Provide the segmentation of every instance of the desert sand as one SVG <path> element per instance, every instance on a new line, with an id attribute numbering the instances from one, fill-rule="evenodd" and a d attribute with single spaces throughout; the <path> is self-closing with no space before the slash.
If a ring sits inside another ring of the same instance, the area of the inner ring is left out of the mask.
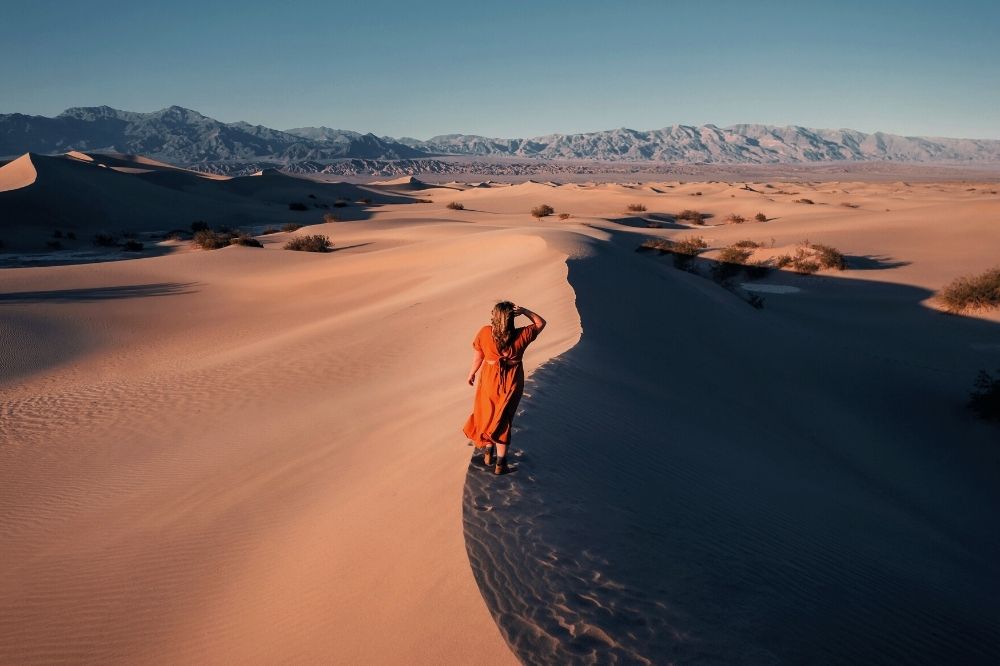
<path id="1" fill-rule="evenodd" d="M 428 184 L 406 178 L 363 186 L 315 182 L 282 174 L 215 179 L 132 158 L 26 156 L 0 168 L 0 237 L 8 266 L 0 272 L 0 663 L 776 663 L 994 663 L 1000 658 L 998 430 L 970 415 L 963 404 L 977 369 L 1000 367 L 1000 313 L 948 316 L 934 307 L 933 294 L 951 279 L 995 267 L 1000 246 L 1000 198 L 996 182 L 713 182 Z M 496 479 L 477 464 L 460 432 L 473 392 L 464 382 L 474 333 L 501 297 L 541 312 L 550 324 L 524 357 L 530 380 L 513 438 L 513 473 Z M 808 241 L 836 246 L 848 257 L 848 269 L 807 276 L 780 270 L 754 282 L 766 301 L 760 310 L 708 279 L 676 268 L 668 256 L 635 252 L 642 240 L 703 235 L 709 262 L 732 241 L 754 239 L 766 255 Z M 265 246 L 199 250 L 182 241 L 152 242 L 156 234 L 196 220 L 253 229 L 295 220 L 309 227 L 259 237 Z M 74 264 L 91 234 L 103 229 L 137 231 L 154 257 Z M 289 236 L 327 233 L 336 251 L 321 255 L 282 250 Z M 76 232 L 79 245 L 48 253 L 50 267 L 32 262 L 55 226 Z M 672 216 L 688 207 L 711 215 L 703 226 L 678 223 Z M 544 202 L 570 218 L 532 218 L 528 209 Z M 769 221 L 724 225 L 726 215 L 759 213 Z"/>

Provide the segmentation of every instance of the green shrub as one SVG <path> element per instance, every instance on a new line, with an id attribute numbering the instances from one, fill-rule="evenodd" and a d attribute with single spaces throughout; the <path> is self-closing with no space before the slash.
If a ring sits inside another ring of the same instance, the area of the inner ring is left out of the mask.
<path id="1" fill-rule="evenodd" d="M 994 377 L 982 369 L 978 374 L 974 385 L 974 389 L 970 394 L 969 407 L 981 418 L 1000 421 L 1000 372 Z"/>
<path id="2" fill-rule="evenodd" d="M 333 245 L 328 236 L 316 234 L 296 237 L 291 239 L 285 244 L 284 249 L 288 250 L 312 252 L 328 252 Z"/>
<path id="3" fill-rule="evenodd" d="M 551 215 L 555 213 L 554 209 L 550 206 L 546 204 L 543 204 L 532 208 L 531 213 L 536 219 L 540 219 L 543 217 Z"/>
<path id="4" fill-rule="evenodd" d="M 447 208 L 453 210 L 464 210 L 464 204 L 454 201 L 447 204 Z"/>
<path id="5" fill-rule="evenodd" d="M 947 311 L 954 313 L 991 310 L 1000 307 L 1000 268 L 995 268 L 978 275 L 959 277 L 943 288 L 937 297 Z"/>
<path id="6" fill-rule="evenodd" d="M 302 228 L 303 225 L 295 223 L 287 223 L 281 226 L 281 231 L 288 232 L 292 232 Z"/>

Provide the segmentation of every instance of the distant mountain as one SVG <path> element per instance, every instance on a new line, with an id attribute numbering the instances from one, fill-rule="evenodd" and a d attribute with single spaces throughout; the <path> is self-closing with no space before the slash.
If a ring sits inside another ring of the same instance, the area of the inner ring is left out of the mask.
<path id="1" fill-rule="evenodd" d="M 55 153 L 73 150 L 141 154 L 172 163 L 223 172 L 243 169 L 247 164 L 268 163 L 299 171 L 321 171 L 338 160 L 400 160 L 457 155 L 505 158 L 735 164 L 805 163 L 846 160 L 920 162 L 1000 162 L 1000 141 L 898 136 L 879 132 L 868 134 L 848 129 L 830 130 L 745 124 L 728 127 L 676 125 L 658 130 L 640 131 L 625 128 L 582 134 L 555 134 L 531 138 L 504 139 L 462 134 L 440 135 L 425 141 L 409 138 L 396 139 L 325 127 L 306 127 L 282 131 L 243 122 L 224 123 L 176 105 L 153 113 L 127 112 L 105 106 L 72 108 L 53 118 L 15 114 L 0 115 L 0 155 L 13 156 L 27 152 Z"/>
<path id="2" fill-rule="evenodd" d="M 265 159 L 285 164 L 306 160 L 325 161 L 344 158 L 393 159 L 421 156 L 424 152 L 380 139 L 374 135 L 343 132 L 337 141 L 314 139 L 243 122 L 223 123 L 191 110 L 176 106 L 150 113 L 129 112 L 102 106 L 72 108 L 53 118 L 15 114 L 0 115 L 0 155 L 15 155 L 27 152 L 44 153 L 66 152 L 70 150 L 97 151 L 145 155 L 176 164 L 193 165 L 216 163 L 239 163 Z"/>

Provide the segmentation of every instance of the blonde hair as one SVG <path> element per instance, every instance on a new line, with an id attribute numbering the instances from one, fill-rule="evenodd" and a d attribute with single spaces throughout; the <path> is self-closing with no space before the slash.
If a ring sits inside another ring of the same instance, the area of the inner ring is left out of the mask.
<path id="1" fill-rule="evenodd" d="M 514 333 L 514 313 L 513 315 L 514 304 L 509 301 L 500 301 L 493 307 L 491 315 L 492 337 L 499 353 L 502 355 L 506 349 L 512 342 Z"/>

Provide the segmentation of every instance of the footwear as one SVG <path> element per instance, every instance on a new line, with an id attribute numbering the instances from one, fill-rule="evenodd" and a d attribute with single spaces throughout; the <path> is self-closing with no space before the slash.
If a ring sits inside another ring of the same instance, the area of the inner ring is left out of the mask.
<path id="1" fill-rule="evenodd" d="M 483 461 L 486 466 L 490 466 L 493 461 L 493 446 L 491 445 L 486 447 L 483 458 Z"/>
<path id="2" fill-rule="evenodd" d="M 508 473 L 509 471 L 508 465 L 505 457 L 501 458 L 498 458 L 494 470 L 494 475 L 500 475 Z"/>

